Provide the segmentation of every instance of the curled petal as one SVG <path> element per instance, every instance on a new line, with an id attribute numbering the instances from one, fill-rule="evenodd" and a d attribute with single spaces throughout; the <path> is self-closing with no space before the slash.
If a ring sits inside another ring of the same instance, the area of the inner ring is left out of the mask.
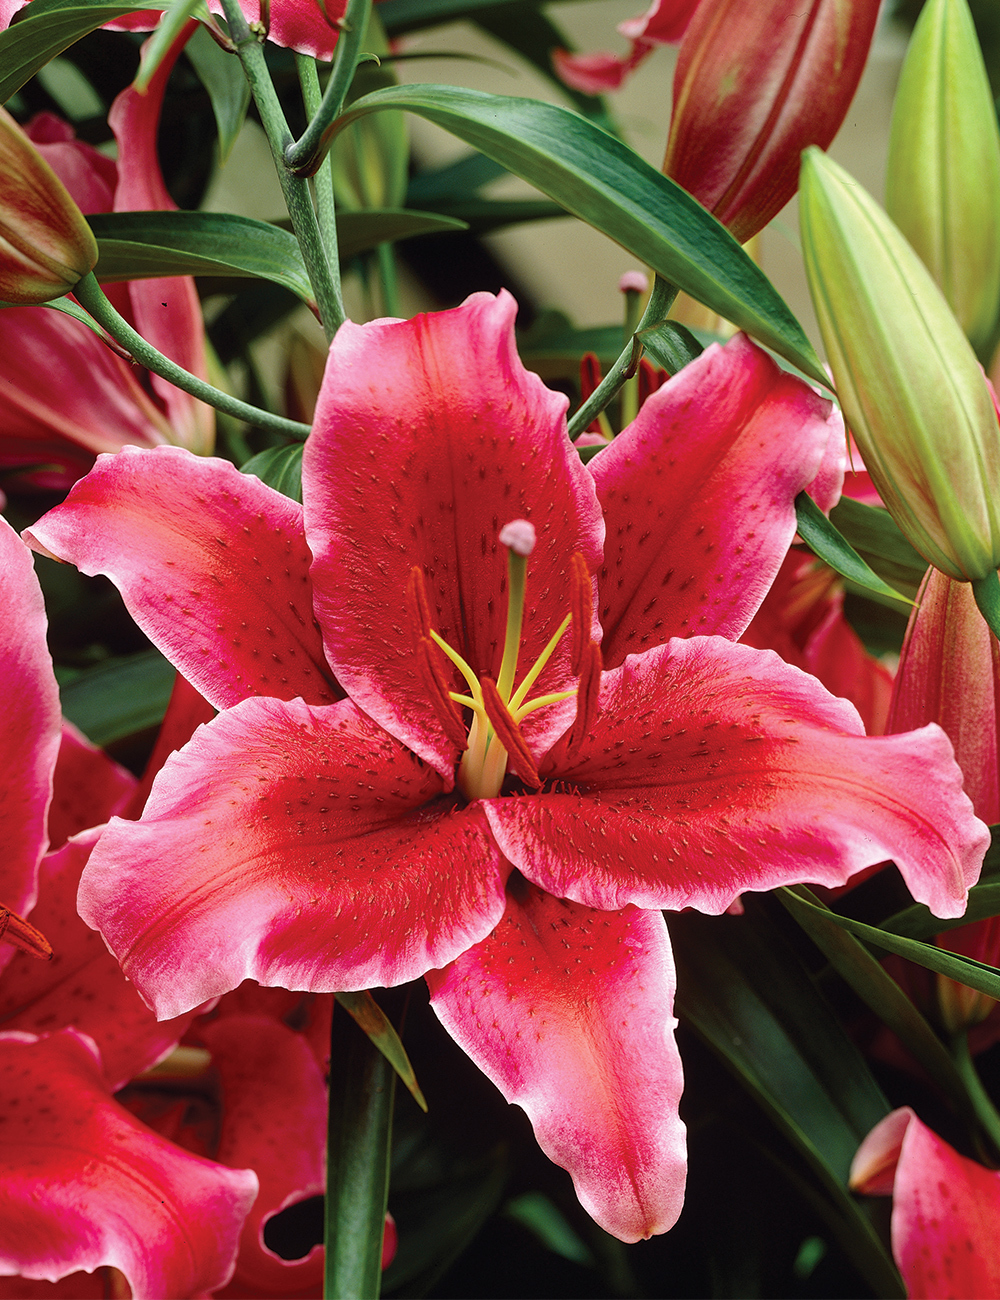
<path id="1" fill-rule="evenodd" d="M 221 709 L 255 693 L 289 699 L 299 695 L 316 704 L 337 698 L 312 614 L 312 592 L 299 506 L 223 460 L 200 458 L 182 449 L 165 447 L 147 453 L 129 447 L 115 457 L 103 457 L 62 503 L 35 524 L 25 536 L 36 549 L 72 562 L 89 575 L 104 573 L 116 583 L 136 622 L 210 702 Z"/>
<path id="2" fill-rule="evenodd" d="M 535 798 L 489 800 L 484 805 L 501 850 L 527 877 L 551 892 L 596 907 L 695 908 L 713 914 L 724 912 L 741 892 L 805 881 L 836 887 L 868 865 L 894 859 L 913 895 L 939 916 L 961 916 L 989 843 L 988 830 L 973 814 L 947 739 L 936 725 L 901 736 L 866 737 L 854 708 L 775 655 L 712 637 L 672 641 L 604 675 L 598 716 L 585 742 L 567 760 L 560 742 L 542 773 L 553 784 Z"/>
<path id="3" fill-rule="evenodd" d="M 617 667 L 628 653 L 638 653 L 674 637 L 715 633 L 736 639 L 745 629 L 772 582 L 795 533 L 794 499 L 816 476 L 831 438 L 843 438 L 843 425 L 828 403 L 800 380 L 779 369 L 763 350 L 740 334 L 723 348 L 715 344 L 649 397 L 632 425 L 590 463 L 608 528 L 603 565 L 599 572 L 599 610 L 604 633 L 602 649 L 606 666 Z"/>
<path id="4" fill-rule="evenodd" d="M 0 873 L 0 904 L 23 916 L 35 901 L 38 864 L 47 846 L 46 819 L 52 791 L 52 775 L 59 747 L 60 715 L 58 692 L 46 643 L 46 619 L 41 591 L 34 572 L 31 554 L 5 520 L 0 519 L 0 592 L 3 598 L 4 617 L 0 623 L 0 662 L 4 685 L 4 703 L 0 715 L 0 767 L 7 776 L 0 806 L 0 835 L 3 845 Z"/>
<path id="5" fill-rule="evenodd" d="M 902 1108 L 889 1114 L 866 1138 L 852 1161 L 851 1185 L 856 1191 L 876 1195 L 893 1194 L 891 1230 L 892 1250 L 911 1300 L 993 1300 L 1000 1292 L 1000 1250 L 995 1227 L 1000 1216 L 1000 1175 L 962 1156 L 924 1125 L 910 1108 Z"/>
<path id="6" fill-rule="evenodd" d="M 563 417 L 567 401 L 525 370 L 515 350 L 515 301 L 506 293 L 473 295 L 458 309 L 397 321 L 342 326 L 331 347 L 313 430 L 302 459 L 306 536 L 315 558 L 312 574 L 328 658 L 352 700 L 450 780 L 456 753 L 422 684 L 405 597 L 414 565 L 423 568 L 433 626 L 478 674 L 498 679 L 506 629 L 507 549 L 499 543 L 499 531 L 512 520 L 528 520 L 538 537 L 527 566 L 528 587 L 519 662 L 526 673 L 569 610 L 571 556 L 579 550 L 592 573 L 599 561 L 603 527 L 591 478 L 567 439 Z M 545 750 L 572 719 L 572 703 L 541 709 L 524 722 L 525 737 L 536 754 Z M 567 637 L 538 679 L 536 694 L 562 690 L 571 684 Z"/>
<path id="7" fill-rule="evenodd" d="M 113 821 L 99 843 L 81 883 L 80 914 L 103 935 L 128 976 L 161 1017 L 173 1016 L 252 978 L 265 985 L 328 992 L 397 984 L 449 961 L 486 934 L 502 914 L 506 873 L 477 804 L 461 810 L 441 795 L 441 779 L 348 702 L 324 708 L 255 697 L 220 715 L 167 762 L 155 782 L 140 822 Z"/>
<path id="8" fill-rule="evenodd" d="M 99 1059 L 89 1040 L 68 1029 L 45 1039 L 18 1033 L 0 1035 L 0 1112 L 3 1118 L 0 1166 L 0 1273 L 54 1281 L 72 1272 L 110 1265 L 125 1274 L 135 1300 L 201 1295 L 225 1283 L 232 1271 L 240 1227 L 257 1194 L 257 1179 L 250 1170 L 232 1170 L 188 1154 L 146 1129 L 113 1100 L 101 1073 Z"/>
<path id="9" fill-rule="evenodd" d="M 686 1163 L 684 1129 L 678 1115 L 683 1073 L 673 1034 L 674 968 L 663 916 L 628 906 L 621 912 L 596 911 L 546 894 L 527 883 L 511 884 L 506 914 L 491 935 L 444 969 L 427 974 L 434 1008 L 450 1033 L 510 1101 L 524 1107 L 545 1154 L 571 1173 L 581 1203 L 602 1227 L 625 1241 L 636 1241 L 672 1227 L 683 1204 Z"/>

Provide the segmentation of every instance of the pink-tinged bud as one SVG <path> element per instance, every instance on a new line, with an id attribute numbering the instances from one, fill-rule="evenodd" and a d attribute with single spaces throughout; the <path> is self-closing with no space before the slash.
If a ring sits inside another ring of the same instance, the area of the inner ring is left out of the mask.
<path id="1" fill-rule="evenodd" d="M 47 302 L 72 290 L 82 277 L 92 270 L 97 260 L 97 245 L 90 228 L 60 180 L 7 111 L 0 109 L 0 300 L 9 304 L 31 304 Z"/>
<path id="2" fill-rule="evenodd" d="M 879 0 L 809 0 L 797 5 L 784 0 L 702 0 L 681 44 L 674 82 L 674 108 L 663 171 L 697 198 L 743 243 L 767 224 L 796 192 L 801 150 L 810 145 L 828 146 L 845 117 L 864 67 L 878 16 Z"/>

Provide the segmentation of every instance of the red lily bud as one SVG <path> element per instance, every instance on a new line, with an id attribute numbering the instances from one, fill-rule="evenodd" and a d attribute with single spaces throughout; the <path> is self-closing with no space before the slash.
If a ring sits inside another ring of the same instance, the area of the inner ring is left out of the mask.
<path id="1" fill-rule="evenodd" d="M 860 79 L 877 21 L 879 0 L 811 0 L 795 6 L 784 0 L 762 0 L 750 6 L 743 0 L 702 0 L 681 43 L 674 82 L 673 115 L 663 171 L 708 207 L 742 244 L 765 225 L 796 192 L 800 152 L 811 143 L 826 149 L 840 127 Z"/>
<path id="2" fill-rule="evenodd" d="M 69 292 L 97 263 L 97 245 L 88 224 L 57 176 L 10 115 L 0 109 L 0 301 L 16 304 L 43 303 Z"/>

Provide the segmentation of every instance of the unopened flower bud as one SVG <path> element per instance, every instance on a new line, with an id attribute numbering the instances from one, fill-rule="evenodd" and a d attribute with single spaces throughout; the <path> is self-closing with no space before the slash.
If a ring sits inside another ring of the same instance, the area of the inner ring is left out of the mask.
<path id="1" fill-rule="evenodd" d="M 7 112 L 0 108 L 0 300 L 9 304 L 45 303 L 70 291 L 96 264 L 98 252 L 96 242 L 88 224 L 60 180 Z"/>
<path id="2" fill-rule="evenodd" d="M 982 354 L 990 339 L 1000 303 L 1000 140 L 992 96 L 977 36 L 966 0 L 929 0 L 918 19 L 902 70 L 894 105 L 887 169 L 886 210 L 925 263 L 974 347 Z"/>
<path id="3" fill-rule="evenodd" d="M 786 0 L 702 0 L 681 43 L 674 81 L 671 129 L 662 170 L 701 202 L 743 244 L 766 224 L 796 192 L 800 152 L 808 145 L 827 147 L 840 127 L 861 77 L 877 20 L 879 0 L 814 0 L 809 4 L 791 4 Z"/>
<path id="4" fill-rule="evenodd" d="M 926 560 L 953 578 L 975 582 L 997 569 L 1000 560 L 1000 426 L 990 392 L 970 346 L 941 293 L 918 256 L 883 211 L 852 177 L 815 148 L 804 154 L 799 192 L 803 252 L 811 293 L 842 407 L 879 494 L 901 530 Z"/>

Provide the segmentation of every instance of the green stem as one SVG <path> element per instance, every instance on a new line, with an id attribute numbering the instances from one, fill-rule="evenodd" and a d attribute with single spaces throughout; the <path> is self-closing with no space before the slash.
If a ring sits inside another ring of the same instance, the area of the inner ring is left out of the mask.
<path id="1" fill-rule="evenodd" d="M 236 0 L 222 0 L 231 38 L 239 56 L 273 156 L 287 209 L 301 249 L 327 339 L 331 339 L 346 318 L 341 295 L 338 275 L 334 277 L 320 230 L 309 182 L 292 174 L 283 161 L 285 152 L 293 140 L 270 76 L 260 38 L 250 28 Z"/>
<path id="2" fill-rule="evenodd" d="M 326 153 L 330 128 L 341 112 L 353 78 L 361 45 L 368 23 L 372 0 L 348 0 L 346 11 L 340 23 L 342 33 L 337 44 L 331 75 L 321 104 L 299 140 L 286 146 L 284 153 L 284 164 L 297 176 L 308 176 L 314 173 Z"/>
<path id="3" fill-rule="evenodd" d="M 983 577 L 971 583 L 972 589 L 976 603 L 984 619 L 994 635 L 1000 639 L 1000 582 L 996 571 L 991 571 Z"/>
<path id="4" fill-rule="evenodd" d="M 977 1071 L 970 1052 L 967 1032 L 956 1034 L 951 1043 L 951 1053 L 957 1069 L 962 1079 L 981 1128 L 991 1141 L 994 1150 L 988 1154 L 994 1167 L 1000 1162 L 1000 1115 L 984 1087 Z"/>
<path id="5" fill-rule="evenodd" d="M 388 243 L 381 243 L 377 249 L 377 254 L 382 293 L 382 309 L 385 316 L 398 318 L 403 316 L 399 295 L 395 256 L 392 245 Z"/>
<path id="6" fill-rule="evenodd" d="M 102 327 L 120 344 L 125 347 L 137 362 L 182 390 L 217 409 L 255 426 L 301 441 L 310 433 L 310 426 L 271 413 L 244 402 L 214 387 L 173 362 L 142 338 L 119 314 L 108 300 L 92 272 L 78 283 L 73 291 L 79 302 Z"/>
<path id="7" fill-rule="evenodd" d="M 329 1107 L 327 1190 L 325 1228 L 325 1300 L 377 1300 L 380 1292 L 382 1246 L 388 1190 L 393 1104 L 396 1074 L 381 1053 L 349 1018 L 334 1012 L 331 1045 L 331 1077 Z"/>
<path id="8" fill-rule="evenodd" d="M 568 432 L 571 439 L 577 437 L 608 404 L 628 377 L 635 349 L 634 334 L 615 363 L 591 396 L 578 408 L 569 421 Z M 679 291 L 657 276 L 655 280 L 649 302 L 637 327 L 636 334 L 664 319 Z"/>
<path id="9" fill-rule="evenodd" d="M 639 406 L 639 382 L 638 373 L 634 372 L 623 384 L 621 398 L 621 428 L 626 428 L 636 417 Z M 626 289 L 624 293 L 625 301 L 625 312 L 623 336 L 623 346 L 629 348 L 640 323 L 640 293 L 633 289 Z"/>
<path id="10" fill-rule="evenodd" d="M 319 227 L 326 251 L 331 274 L 338 297 L 342 300 L 332 161 L 327 154 L 314 178 L 314 189 Z M 311 120 L 320 110 L 322 95 L 317 67 L 315 59 L 295 52 L 295 60 L 303 95 L 303 101 L 307 116 Z"/>

